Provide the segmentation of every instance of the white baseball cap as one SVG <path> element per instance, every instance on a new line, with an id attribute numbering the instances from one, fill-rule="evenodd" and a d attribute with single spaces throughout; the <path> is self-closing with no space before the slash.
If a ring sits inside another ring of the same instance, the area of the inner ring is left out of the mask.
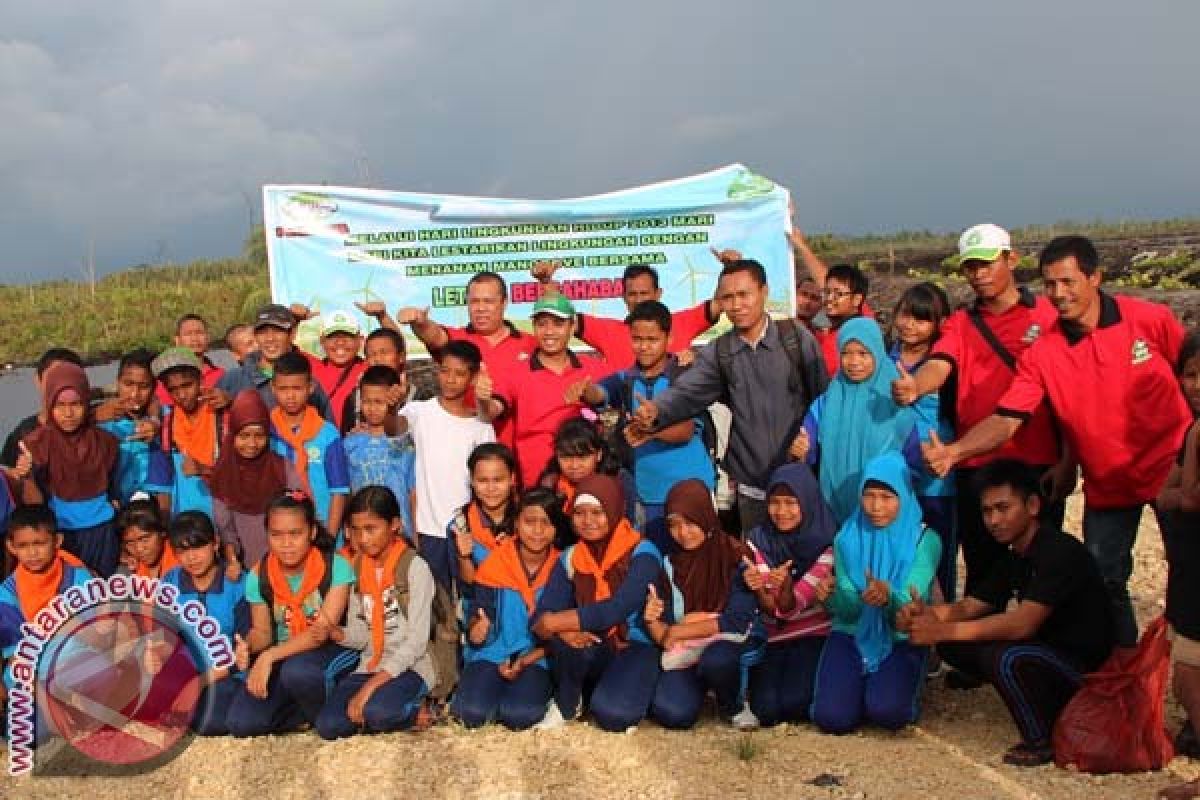
<path id="1" fill-rule="evenodd" d="M 985 223 L 973 226 L 964 231 L 958 240 L 958 254 L 953 259 L 953 264 L 957 266 L 968 260 L 993 261 L 1003 252 L 1012 250 L 1010 233 L 995 224 Z"/>
<path id="2" fill-rule="evenodd" d="M 343 310 L 336 310 L 322 317 L 321 336 L 328 336 L 335 333 L 344 333 L 354 336 L 361 335 L 361 328 L 353 315 Z"/>

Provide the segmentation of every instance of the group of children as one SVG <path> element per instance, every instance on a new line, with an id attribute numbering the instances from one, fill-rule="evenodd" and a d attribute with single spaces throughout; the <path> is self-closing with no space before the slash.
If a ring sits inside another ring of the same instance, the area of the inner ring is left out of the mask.
<path id="1" fill-rule="evenodd" d="M 634 362 L 616 370 L 568 348 L 577 317 L 567 298 L 549 292 L 535 304 L 519 370 L 495 376 L 476 342 L 448 336 L 436 353 L 436 396 L 418 401 L 406 380 L 404 339 L 383 309 L 371 308 L 383 325 L 364 337 L 352 315 L 337 311 L 322 317 L 322 359 L 293 345 L 300 310 L 267 305 L 250 326 L 257 349 L 238 350 L 239 366 L 225 372 L 208 361 L 204 321 L 191 314 L 179 322 L 175 346 L 159 354 L 132 352 L 119 361 L 115 398 L 94 404 L 87 374 L 71 351 L 50 350 L 37 367 L 43 410 L 20 431 L 3 490 L 11 492 L 6 547 L 13 571 L 0 587 L 0 655 L 11 657 L 19 629 L 58 591 L 88 576 L 126 571 L 164 580 L 205 605 L 234 645 L 235 667 L 207 670 L 195 730 L 203 734 L 261 735 L 312 727 L 323 738 L 427 727 L 447 712 L 470 728 L 496 722 L 513 729 L 559 724 L 588 712 L 599 727 L 620 732 L 648 717 L 671 729 L 694 726 L 711 691 L 722 717 L 741 728 L 809 720 L 824 732 L 845 733 L 868 723 L 895 730 L 916 720 L 934 645 L 951 637 L 937 625 L 1003 612 L 1009 588 L 1022 598 L 1028 576 L 992 580 L 993 606 L 957 596 L 953 480 L 925 468 L 923 444 L 954 438 L 951 417 L 935 392 L 908 406 L 895 401 L 893 385 L 928 361 L 951 306 L 933 283 L 909 287 L 893 310 L 891 348 L 876 321 L 862 314 L 865 286 L 851 268 L 826 280 L 832 326 L 821 330 L 832 382 L 814 401 L 765 490 L 766 519 L 745 537 L 733 536 L 713 501 L 717 470 L 712 417 L 707 414 L 651 432 L 632 423 L 608 433 L 592 411 L 615 410 L 624 421 L 671 384 L 689 359 L 671 347 L 673 315 L 653 298 L 633 306 L 626 322 Z M 999 459 L 975 475 L 987 531 L 1027 548 L 1040 527 L 1037 478 L 1019 462 Z M 1004 699 L 1032 720 L 1052 719 L 1062 702 L 1035 687 L 1013 685 Z M 1194 445 L 1172 477 L 1179 514 L 1200 508 Z M 1112 647 L 1111 625 L 1102 624 L 1083 643 L 1079 670 L 1093 669 Z M 1180 371 L 1188 399 L 1200 411 L 1200 361 L 1193 350 Z M 1067 606 L 1106 595 L 1098 579 L 1073 583 Z M 1039 763 L 1045 754 L 1025 748 L 1012 763 Z M 859 296 L 855 311 L 838 311 L 846 294 Z M 511 423 L 497 442 L 495 419 Z"/>

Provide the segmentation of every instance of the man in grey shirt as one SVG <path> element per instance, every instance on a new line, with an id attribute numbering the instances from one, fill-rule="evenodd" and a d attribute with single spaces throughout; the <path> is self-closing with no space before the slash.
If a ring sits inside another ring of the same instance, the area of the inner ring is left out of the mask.
<path id="1" fill-rule="evenodd" d="M 716 299 L 734 328 L 701 350 L 694 365 L 663 393 L 638 405 L 633 423 L 650 432 L 697 415 L 713 402 L 723 401 L 730 407 L 732 423 L 724 467 L 737 485 L 737 506 L 743 533 L 747 533 L 765 518 L 765 492 L 771 472 L 789 459 L 789 451 L 811 402 L 827 388 L 828 377 L 818 345 L 807 329 L 791 320 L 776 323 L 765 311 L 769 291 L 763 266 L 752 259 L 728 260 L 719 277 Z"/>

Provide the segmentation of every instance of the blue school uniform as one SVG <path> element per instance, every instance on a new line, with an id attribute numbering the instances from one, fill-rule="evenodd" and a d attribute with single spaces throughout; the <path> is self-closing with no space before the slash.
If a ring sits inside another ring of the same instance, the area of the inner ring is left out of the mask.
<path id="1" fill-rule="evenodd" d="M 14 686 L 11 660 L 21 640 L 21 625 L 32 622 L 24 615 L 17 593 L 16 576 L 11 574 L 0 585 L 0 657 L 6 661 L 3 679 L 6 687 L 10 689 Z M 85 568 L 67 564 L 63 564 L 63 576 L 58 588 L 60 594 L 72 587 L 84 585 L 94 577 L 91 572 Z"/>
<path id="2" fill-rule="evenodd" d="M 602 637 L 615 626 L 626 626 L 627 644 L 619 648 L 609 639 L 584 648 L 572 648 L 554 636 L 547 643 L 556 686 L 556 702 L 564 717 L 572 720 L 580 711 L 586 685 L 593 685 L 589 708 L 599 727 L 611 731 L 623 731 L 643 719 L 650 705 L 660 673 L 660 649 L 651 640 L 644 626 L 643 611 L 649 583 L 662 584 L 662 555 L 652 543 L 643 539 L 635 547 L 630 556 L 628 571 L 622 585 L 613 588 L 610 599 L 578 607 L 575 597 L 574 572 L 571 560 L 575 545 L 566 549 L 555 566 L 539 601 L 535 618 L 544 612 L 576 609 L 583 630 Z M 670 607 L 663 616 L 670 617 Z"/>
<path id="3" fill-rule="evenodd" d="M 218 623 L 221 635 L 227 637 L 231 653 L 235 643 L 235 635 L 246 635 L 250 626 L 249 605 L 245 598 L 245 574 L 236 581 L 228 580 L 219 564 L 218 571 L 208 589 L 200 591 L 196 589 L 191 575 L 177 566 L 162 577 L 163 582 L 179 588 L 179 607 L 194 601 L 201 603 L 209 615 Z M 197 703 L 192 729 L 200 735 L 228 735 L 227 714 L 236 694 L 244 685 L 244 674 L 233 670 L 228 677 L 205 687 Z M 204 672 L 216 667 L 205 644 L 188 635 L 188 643 L 199 669 Z M 183 625 L 184 633 L 191 633 L 191 626 Z"/>
<path id="4" fill-rule="evenodd" d="M 201 511 L 211 518 L 213 514 L 212 497 L 208 485 L 201 476 L 186 475 L 183 469 L 184 455 L 173 442 L 171 434 L 172 416 L 175 412 L 172 406 L 163 406 L 162 441 L 163 457 L 152 459 L 147 480 L 149 491 L 153 494 L 167 494 L 171 496 L 171 516 L 190 510 Z M 223 412 L 217 412 L 215 419 L 217 430 L 215 451 L 213 455 L 214 461 L 219 454 L 222 430 Z"/>
<path id="5" fill-rule="evenodd" d="M 228 731 L 235 737 L 262 735 L 290 730 L 305 722 L 315 724 L 317 716 L 337 681 L 358 665 L 360 654 L 328 641 L 318 648 L 291 656 L 275 667 L 268 682 L 266 698 L 256 698 L 243 690 L 236 693 L 227 713 Z M 353 584 L 355 577 L 353 567 L 341 555 L 333 554 L 329 559 L 329 588 Z M 256 568 L 246 575 L 245 598 L 249 604 L 264 604 L 259 574 Z M 271 609 L 276 643 L 286 642 L 290 636 L 284 606 L 278 605 Z M 314 617 L 324 602 L 324 594 L 315 590 L 300 604 L 307 619 Z M 293 592 L 298 590 L 303 583 L 303 574 L 286 578 Z"/>
<path id="6" fill-rule="evenodd" d="M 410 434 L 394 437 L 364 433 L 351 433 L 345 436 L 343 443 L 348 470 L 350 490 L 355 492 L 367 485 L 380 485 L 391 489 L 399 503 L 406 537 L 416 542 L 415 530 L 411 516 L 410 493 L 415 489 L 415 448 Z"/>
<path id="7" fill-rule="evenodd" d="M 341 436 L 332 423 L 325 421 L 315 437 L 304 444 L 307 460 L 307 477 L 318 517 L 324 524 L 328 521 L 331 496 L 335 494 L 349 495 L 350 489 L 350 479 L 346 456 Z M 272 430 L 271 441 L 272 450 L 296 465 L 295 449 Z"/>
<path id="8" fill-rule="evenodd" d="M 111 483 L 110 494 L 122 505 L 128 503 L 136 492 L 156 493 L 156 488 L 150 484 L 150 473 L 155 460 L 165 458 L 157 436 L 148 442 L 131 438 L 136 431 L 137 420 L 125 418 L 98 423 L 98 427 L 113 435 L 119 442 L 118 458 Z M 163 465 L 159 464 L 160 472 Z"/>

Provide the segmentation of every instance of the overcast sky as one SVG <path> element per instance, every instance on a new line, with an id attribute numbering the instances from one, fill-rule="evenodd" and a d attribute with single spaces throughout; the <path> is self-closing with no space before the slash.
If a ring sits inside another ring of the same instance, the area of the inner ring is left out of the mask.
<path id="1" fill-rule="evenodd" d="M 1030 2 L 801 3 L 795 0 L 583 3 L 494 1 L 285 3 L 267 0 L 61 2 L 0 0 L 0 241 L 0 283 L 78 274 L 91 240 L 100 272 L 142 262 L 228 256 L 239 251 L 265 182 L 349 184 L 434 192 L 551 198 L 597 193 L 741 162 L 791 188 L 805 229 L 851 233 L 911 229 L 951 230 L 985 219 L 1009 225 L 1060 220 L 1200 215 L 1200 2 L 1189 0 Z"/>

